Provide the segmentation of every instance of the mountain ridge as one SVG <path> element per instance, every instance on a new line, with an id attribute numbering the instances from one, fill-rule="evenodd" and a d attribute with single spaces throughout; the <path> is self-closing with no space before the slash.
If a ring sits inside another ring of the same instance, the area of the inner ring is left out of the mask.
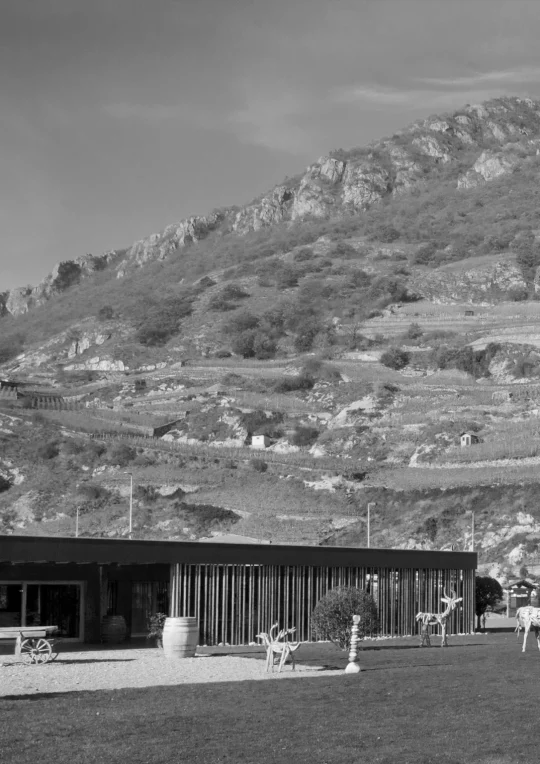
<path id="1" fill-rule="evenodd" d="M 523 160 L 540 154 L 540 102 L 528 98 L 506 97 L 492 100 L 480 105 L 468 105 L 450 114 L 436 115 L 415 122 L 390 137 L 375 141 L 365 147 L 331 151 L 307 167 L 305 171 L 277 185 L 242 207 L 232 206 L 189 217 L 135 242 L 128 248 L 97 255 L 90 254 L 56 264 L 51 273 L 35 287 L 20 287 L 0 293 L 0 315 L 21 315 L 102 269 L 114 268 L 118 278 L 150 262 L 166 259 L 213 234 L 223 236 L 234 234 L 242 236 L 273 226 L 312 219 L 322 219 L 360 213 L 386 198 L 409 192 L 440 166 L 459 168 L 456 188 L 467 189 L 509 173 Z"/>

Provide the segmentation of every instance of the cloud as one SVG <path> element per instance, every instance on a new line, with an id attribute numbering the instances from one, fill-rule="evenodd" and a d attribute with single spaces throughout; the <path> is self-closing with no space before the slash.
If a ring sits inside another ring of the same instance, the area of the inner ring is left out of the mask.
<path id="1" fill-rule="evenodd" d="M 387 109 L 442 109 L 458 107 L 466 103 L 477 103 L 497 97 L 509 92 L 513 95 L 528 95 L 528 93 L 516 88 L 517 80 L 512 80 L 508 77 L 504 88 L 504 80 L 486 77 L 484 81 L 471 77 L 438 80 L 430 79 L 430 84 L 440 84 L 440 88 L 410 88 L 386 87 L 373 84 L 340 88 L 335 91 L 332 97 L 336 105 L 363 105 L 378 112 Z M 486 87 L 478 87 L 484 83 Z M 429 84 L 426 78 L 423 82 Z M 540 83 L 540 71 L 538 79 Z"/>
<path id="2" fill-rule="evenodd" d="M 479 72 L 468 75 L 450 78 L 430 78 L 428 77 L 416 78 L 416 81 L 430 85 L 441 87 L 470 88 L 475 88 L 485 83 L 498 83 L 502 86 L 511 84 L 530 83 L 535 83 L 540 82 L 540 67 L 523 67 L 513 70 L 498 70 L 485 72 L 481 73 Z"/>

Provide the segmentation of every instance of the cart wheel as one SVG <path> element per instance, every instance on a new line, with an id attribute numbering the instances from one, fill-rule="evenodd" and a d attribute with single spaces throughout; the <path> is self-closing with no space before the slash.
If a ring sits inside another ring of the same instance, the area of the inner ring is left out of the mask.
<path id="1" fill-rule="evenodd" d="M 36 664 L 45 663 L 49 661 L 51 657 L 52 649 L 50 643 L 45 639 L 41 638 L 39 639 L 24 639 L 21 645 L 21 658 L 27 663 L 34 663 Z"/>

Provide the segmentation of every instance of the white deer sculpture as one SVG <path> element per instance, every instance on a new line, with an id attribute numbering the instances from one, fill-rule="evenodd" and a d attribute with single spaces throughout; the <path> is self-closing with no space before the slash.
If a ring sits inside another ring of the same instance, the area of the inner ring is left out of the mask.
<path id="1" fill-rule="evenodd" d="M 528 635 L 531 628 L 531 626 L 534 630 L 539 650 L 540 650 L 540 608 L 536 608 L 531 606 L 525 606 L 519 608 L 516 612 L 517 625 L 515 630 L 519 638 L 521 628 L 524 628 L 524 638 L 522 652 L 526 652 L 526 644 Z"/>
<path id="2" fill-rule="evenodd" d="M 293 634 L 296 630 L 294 627 L 289 629 L 282 629 L 274 638 L 273 633 L 278 627 L 277 623 L 271 627 L 269 633 L 261 633 L 256 635 L 257 638 L 262 640 L 267 652 L 266 667 L 266 671 L 274 670 L 275 659 L 279 657 L 279 665 L 278 672 L 280 672 L 288 657 L 291 657 L 293 672 L 295 669 L 295 662 L 294 653 L 300 646 L 301 642 L 293 643 L 288 641 L 288 636 Z"/>
<path id="3" fill-rule="evenodd" d="M 452 591 L 452 596 L 448 596 L 445 589 L 443 589 L 444 596 L 441 598 L 442 602 L 447 602 L 447 607 L 443 612 L 438 614 L 421 612 L 416 615 L 416 621 L 422 622 L 422 639 L 421 646 L 431 646 L 428 628 L 430 626 L 437 625 L 441 625 L 441 647 L 448 646 L 447 635 L 447 621 L 450 615 L 462 599 L 456 597 L 456 592 Z"/>

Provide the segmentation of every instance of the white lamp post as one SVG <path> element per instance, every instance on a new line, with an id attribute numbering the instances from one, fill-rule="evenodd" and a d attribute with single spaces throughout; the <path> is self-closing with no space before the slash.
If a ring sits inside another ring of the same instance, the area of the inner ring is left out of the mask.
<path id="1" fill-rule="evenodd" d="M 78 538 L 79 532 L 79 506 L 77 506 L 76 511 L 76 520 L 75 537 Z"/>
<path id="2" fill-rule="evenodd" d="M 130 492 L 129 515 L 129 539 L 132 539 L 132 526 L 133 504 L 133 474 L 130 472 L 123 473 L 130 476 Z"/>
<path id="3" fill-rule="evenodd" d="M 367 506 L 367 548 L 370 548 L 370 510 L 372 506 L 376 506 L 376 502 L 369 502 Z"/>

